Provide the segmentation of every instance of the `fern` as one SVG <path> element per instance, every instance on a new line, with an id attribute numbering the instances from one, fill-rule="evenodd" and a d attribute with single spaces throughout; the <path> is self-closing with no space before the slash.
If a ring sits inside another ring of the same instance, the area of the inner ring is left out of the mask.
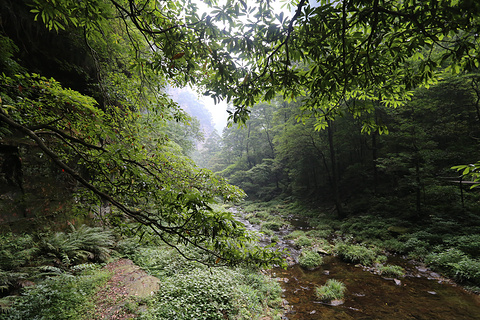
<path id="1" fill-rule="evenodd" d="M 38 248 L 30 235 L 14 235 L 10 233 L 5 234 L 0 234 L 0 268 L 7 270 L 13 270 L 23 266 L 33 259 L 38 252 Z"/>
<path id="2" fill-rule="evenodd" d="M 10 313 L 11 309 L 11 305 L 12 306 L 14 302 L 16 297 L 14 296 L 8 296 L 0 298 L 0 314 L 6 314 Z"/>
<path id="3" fill-rule="evenodd" d="M 67 268 L 79 263 L 83 263 L 89 260 L 104 262 L 110 258 L 110 253 L 114 243 L 114 236 L 111 232 L 98 227 L 90 227 L 83 225 L 76 229 L 72 226 L 72 231 L 69 233 L 61 232 L 57 232 L 43 239 L 40 244 L 40 248 L 44 255 L 52 259 L 56 265 Z"/>
<path id="4" fill-rule="evenodd" d="M 90 257 L 94 260 L 104 262 L 110 258 L 111 249 L 114 245 L 114 237 L 111 231 L 101 229 L 100 227 L 90 227 L 82 225 L 74 232 L 70 234 L 71 238 L 78 241 L 78 246 L 84 251 L 94 255 Z"/>

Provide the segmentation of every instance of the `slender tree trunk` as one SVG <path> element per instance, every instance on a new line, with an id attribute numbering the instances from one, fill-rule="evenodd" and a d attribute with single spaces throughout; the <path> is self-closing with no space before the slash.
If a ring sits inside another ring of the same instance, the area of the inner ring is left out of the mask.
<path id="1" fill-rule="evenodd" d="M 337 212 L 338 218 L 342 219 L 346 217 L 342 207 L 339 190 L 338 161 L 337 163 L 336 155 L 333 138 L 334 133 L 333 130 L 333 121 L 328 119 L 328 129 L 327 127 L 329 145 L 332 177 L 332 185 L 334 200 Z"/>
<path id="2" fill-rule="evenodd" d="M 250 135 L 251 131 L 251 127 L 252 126 L 248 125 L 248 130 L 246 142 L 246 153 L 247 161 L 249 169 L 251 169 L 254 165 L 251 160 L 249 148 Z"/>
<path id="3" fill-rule="evenodd" d="M 377 150 L 377 140 L 378 130 L 376 130 L 372 135 L 372 155 L 373 173 L 374 179 L 373 183 L 374 195 L 377 195 L 378 181 L 378 172 L 377 161 L 378 157 Z"/>
<path id="4" fill-rule="evenodd" d="M 418 216 L 420 216 L 421 210 L 421 186 L 420 167 L 420 160 L 419 158 L 418 151 L 416 151 L 415 158 L 415 168 L 416 178 L 415 176 L 416 186 L 415 190 L 416 192 L 416 211 Z"/>

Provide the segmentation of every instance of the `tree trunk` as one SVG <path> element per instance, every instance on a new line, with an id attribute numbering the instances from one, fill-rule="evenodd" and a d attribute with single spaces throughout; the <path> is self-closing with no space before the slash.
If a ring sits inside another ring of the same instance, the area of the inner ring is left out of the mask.
<path id="1" fill-rule="evenodd" d="M 330 155 L 331 166 L 332 176 L 332 185 L 334 200 L 337 212 L 338 218 L 341 219 L 345 218 L 345 214 L 342 207 L 339 190 L 338 161 L 337 163 L 336 155 L 333 138 L 333 120 L 328 120 L 328 128 L 327 126 Z"/>
<path id="2" fill-rule="evenodd" d="M 377 161 L 378 157 L 377 148 L 377 140 L 378 130 L 376 130 L 372 135 L 372 154 L 373 174 L 373 179 L 374 177 L 373 185 L 374 195 L 377 195 L 378 181 L 378 172 Z"/>

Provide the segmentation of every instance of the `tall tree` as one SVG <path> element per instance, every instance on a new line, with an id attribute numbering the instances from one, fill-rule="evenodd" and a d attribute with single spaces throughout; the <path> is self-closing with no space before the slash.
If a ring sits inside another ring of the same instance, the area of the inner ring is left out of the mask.
<path id="1" fill-rule="evenodd" d="M 230 213 L 213 211 L 212 205 L 219 198 L 230 201 L 242 198 L 244 192 L 207 170 L 199 169 L 183 154 L 179 144 L 186 140 L 180 134 L 164 129 L 171 121 L 186 124 L 188 118 L 165 92 L 166 77 L 178 78 L 177 72 L 191 67 L 176 48 L 180 34 L 174 32 L 177 27 L 167 25 L 183 20 L 174 14 L 182 10 L 178 3 L 169 3 L 96 0 L 81 2 L 65 0 L 61 1 L 36 0 L 29 3 L 32 14 L 28 24 L 17 23 L 11 35 L 32 32 L 27 26 L 36 26 L 40 36 L 55 39 L 55 45 L 71 44 L 89 53 L 95 70 L 93 79 L 85 74 L 81 82 L 71 84 L 76 90 L 66 88 L 55 79 L 31 72 L 42 69 L 42 63 L 13 68 L 11 62 L 23 63 L 14 56 L 22 55 L 28 61 L 28 53 L 20 51 L 15 53 L 15 45 L 9 46 L 10 54 L 2 54 L 4 71 L 0 77 L 0 144 L 16 143 L 37 149 L 57 167 L 76 181 L 79 198 L 93 204 L 109 204 L 115 208 L 107 218 L 128 232 L 150 232 L 166 243 L 178 249 L 180 244 L 186 245 L 182 253 L 185 257 L 213 265 L 234 264 L 244 262 L 261 265 L 282 262 L 280 253 L 251 243 L 255 239 Z M 69 69 L 78 71 L 82 68 L 75 51 L 60 57 L 46 55 L 42 58 L 48 63 L 57 58 L 64 67 L 64 78 L 68 78 Z M 26 16 L 23 3 L 2 2 L 0 24 L 17 15 Z M 153 43 L 143 36 L 148 35 L 163 38 L 164 43 Z M 34 19 L 40 20 L 48 29 L 39 29 Z M 200 256 L 188 248 L 200 249 L 205 255 Z M 154 23 L 161 23 L 164 29 L 155 30 Z M 43 47 L 47 52 L 56 48 Z M 116 219 L 119 214 L 127 220 Z M 5 36 L 2 42 L 11 43 Z M 160 72 L 165 62 L 165 72 Z M 20 39 L 18 45 L 26 45 Z"/>

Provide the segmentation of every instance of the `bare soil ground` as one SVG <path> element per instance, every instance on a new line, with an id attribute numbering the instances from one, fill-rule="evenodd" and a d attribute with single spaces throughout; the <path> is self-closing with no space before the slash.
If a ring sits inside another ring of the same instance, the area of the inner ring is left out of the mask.
<path id="1" fill-rule="evenodd" d="M 160 280 L 148 274 L 130 260 L 126 259 L 120 259 L 105 266 L 104 268 L 113 274 L 110 280 L 96 294 L 95 298 L 96 309 L 91 319 L 100 319 L 123 320 L 136 318 L 136 313 L 141 307 L 138 302 L 143 298 L 147 298 L 160 289 Z"/>

